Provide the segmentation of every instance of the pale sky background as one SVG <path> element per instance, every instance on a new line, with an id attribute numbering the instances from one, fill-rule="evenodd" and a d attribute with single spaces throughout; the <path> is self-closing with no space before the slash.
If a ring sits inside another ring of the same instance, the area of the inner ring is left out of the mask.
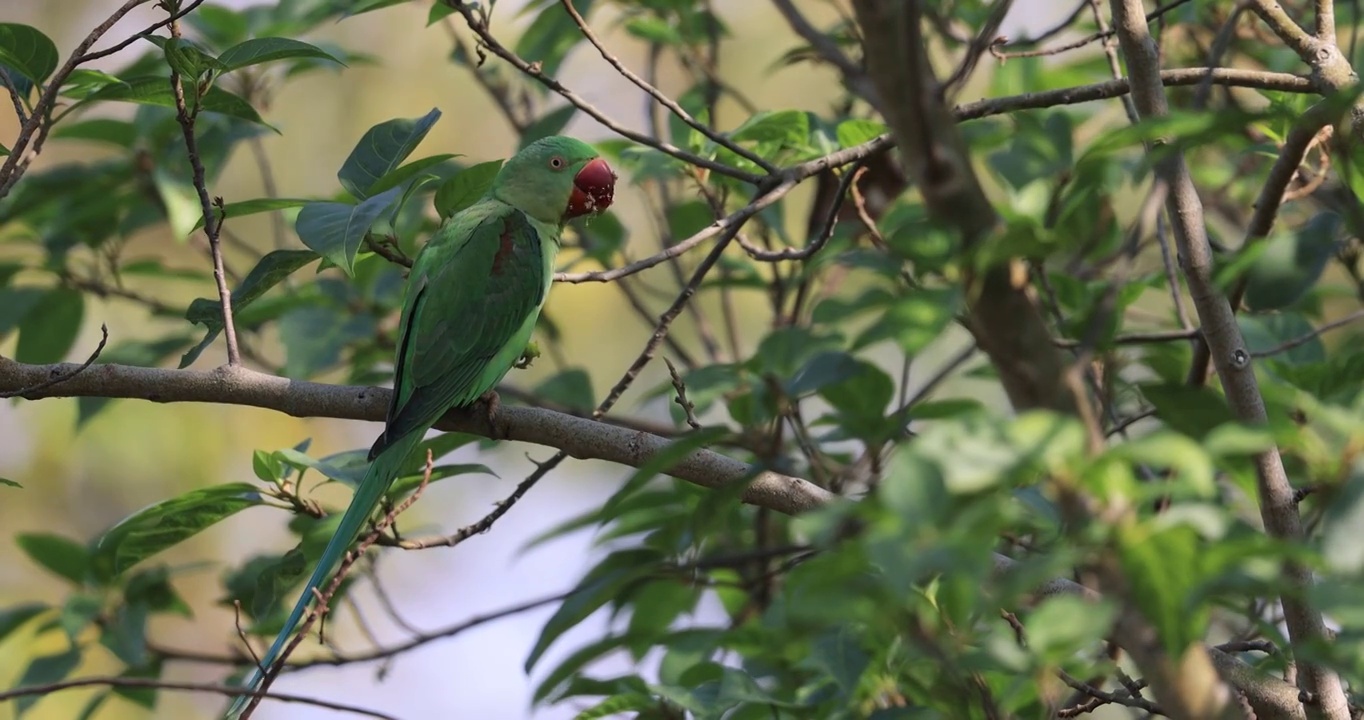
<path id="1" fill-rule="evenodd" d="M 72 435 L 75 401 L 0 404 L 0 475 L 23 482 L 24 491 L 6 490 L 0 510 L 0 606 L 39 598 L 59 603 L 67 588 L 39 572 L 11 546 L 13 533 L 48 529 L 85 540 L 143 505 L 204 485 L 252 479 L 251 450 L 287 447 L 312 436 L 314 456 L 368 445 L 380 428 L 377 424 L 326 420 L 303 421 L 256 409 L 118 402 L 78 435 Z M 315 196 L 335 191 L 335 171 L 365 128 L 392 117 L 416 117 L 436 105 L 445 114 L 415 155 L 460 151 L 476 161 L 506 155 L 515 145 L 465 71 L 443 62 L 449 42 L 440 28 L 424 29 L 427 2 L 346 19 L 321 36 L 378 56 L 381 65 L 306 76 L 292 85 L 264 115 L 284 133 L 266 140 L 283 196 Z M 385 553 L 381 577 L 406 620 L 428 631 L 570 587 L 597 558 L 585 532 L 521 555 L 518 548 L 543 529 L 602 501 L 630 472 L 623 467 L 569 460 L 487 533 L 453 549 Z M 606 619 L 596 615 L 557 642 L 529 679 L 521 665 L 553 606 L 483 626 L 398 657 L 380 683 L 375 663 L 286 674 L 273 689 L 380 709 L 399 718 L 560 719 L 575 715 L 572 705 L 531 712 L 530 689 L 558 660 L 601 633 Z M 762 107 L 826 110 L 836 91 L 832 75 L 803 66 L 769 74 L 773 61 L 795 43 L 766 2 L 717 1 L 734 34 L 723 51 L 722 73 L 738 81 Z M 548 309 L 568 329 L 568 355 L 589 367 L 599 396 L 617 378 L 643 341 L 645 327 L 610 316 L 617 291 L 600 285 L 557 287 Z M 449 532 L 482 516 L 533 468 L 524 456 L 546 459 L 553 450 L 510 442 L 487 458 L 465 448 L 445 462 L 487 461 L 502 478 L 453 478 L 431 489 L 409 516 Z M 287 543 L 281 512 L 259 509 L 242 513 L 156 561 L 182 564 L 199 558 L 236 559 Z M 223 564 L 182 577 L 178 584 L 197 616 L 153 625 L 159 641 L 174 647 L 222 650 L 233 637 L 231 613 L 212 606 Z M 107 0 L 3 0 L 0 21 L 31 23 L 53 37 L 63 55 L 116 4 Z M 642 129 L 644 95 L 612 72 L 590 48 L 579 48 L 559 76 L 612 115 Z M 158 335 L 144 312 L 125 303 L 89 303 L 84 332 L 71 356 L 85 357 L 105 321 L 114 339 Z M 1071 3 L 1017 2 L 1002 31 L 1015 36 L 1048 27 L 1069 10 Z M 165 692 L 154 718 L 211 718 L 223 705 L 216 696 Z M 213 192 L 234 199 L 261 195 L 250 153 L 242 148 Z M 261 720 L 338 718 L 343 714 L 296 704 L 266 703 L 255 716 Z M 39 705 L 28 718 L 74 717 L 91 693 L 72 691 Z M 627 62 L 639 60 L 641 47 L 609 28 L 610 8 L 593 15 L 593 25 Z M 218 667 L 172 664 L 166 678 L 215 682 L 223 677 Z M 162 251 L 189 264 L 200 260 L 163 236 L 139 239 L 143 255 Z M 373 595 L 364 587 L 358 594 L 385 645 L 404 636 L 373 610 Z M 158 14 L 148 6 L 116 25 L 107 37 L 119 40 L 149 24 Z M 344 649 L 358 650 L 369 646 L 344 617 L 329 628 Z M 89 147 L 52 142 L 39 165 L 79 158 Z M 141 718 L 149 715 L 123 700 L 113 700 L 99 718 Z M 24 652 L 0 658 L 0 686 L 16 681 Z M 498 4 L 499 35 L 509 41 L 516 2 Z M 591 120 L 578 119 L 568 131 L 591 140 L 606 136 Z M 546 364 L 509 379 L 527 387 L 549 372 Z M 0 141 L 10 146 L 15 128 L 12 116 L 0 112 Z M 117 665 L 96 660 L 77 671 L 82 675 L 110 673 Z M 222 361 L 221 342 L 194 366 L 204 370 Z M 656 241 L 636 222 L 633 241 L 646 250 Z M 646 390 L 662 378 L 655 369 L 635 387 Z M 187 301 L 205 289 L 185 286 L 174 299 Z M 626 668 L 619 662 L 595 668 L 603 677 Z M 721 124 L 730 129 L 744 118 L 732 109 Z M 663 82 L 665 92 L 682 90 L 677 74 Z M 711 605 L 698 613 L 701 623 L 719 617 Z M 39 652 L 60 652 L 64 643 L 53 638 Z M 824 3 L 800 2 L 817 19 Z M 627 191 L 613 210 L 629 216 Z M 102 64 L 112 71 L 129 55 Z M 624 406 L 636 407 L 638 392 Z M 0 350 L 12 353 L 12 338 Z"/>

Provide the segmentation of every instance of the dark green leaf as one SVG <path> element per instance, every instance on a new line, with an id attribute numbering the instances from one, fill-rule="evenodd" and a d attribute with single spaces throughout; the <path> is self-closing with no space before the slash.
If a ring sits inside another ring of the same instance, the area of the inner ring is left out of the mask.
<path id="1" fill-rule="evenodd" d="M 374 335 L 377 323 L 372 315 L 347 312 L 331 306 L 304 306 L 285 313 L 278 321 L 281 339 L 286 349 L 286 360 L 282 373 L 290 378 L 306 379 L 335 366 L 341 359 L 343 350 L 354 342 Z"/>
<path id="2" fill-rule="evenodd" d="M 45 685 L 60 681 L 67 677 L 80 663 L 82 655 L 79 647 L 73 645 L 67 651 L 57 654 L 37 657 L 29 664 L 16 686 L 20 688 Z M 43 693 L 16 697 L 16 717 L 21 716 L 44 696 Z"/>
<path id="3" fill-rule="evenodd" d="M 795 397 L 800 397 L 816 391 L 826 386 L 845 380 L 859 372 L 861 368 L 856 358 L 842 351 L 824 351 L 810 358 L 786 385 L 786 392 Z"/>
<path id="4" fill-rule="evenodd" d="M 84 310 L 84 297 L 80 292 L 64 288 L 54 288 L 46 293 L 24 317 L 19 326 L 19 339 L 15 357 L 20 363 L 47 364 L 62 361 L 73 346 L 81 326 Z"/>
<path id="5" fill-rule="evenodd" d="M 238 570 L 227 576 L 223 582 L 227 594 L 225 600 L 230 607 L 232 600 L 240 602 L 244 613 L 258 621 L 252 632 L 263 634 L 274 632 L 275 628 L 261 622 L 282 612 L 281 601 L 284 595 L 301 580 L 308 568 L 308 560 L 298 547 L 280 556 L 258 556 L 251 559 Z"/>
<path id="6" fill-rule="evenodd" d="M 515 53 L 529 62 L 536 63 L 544 74 L 551 77 L 555 75 L 568 52 L 582 40 L 573 20 L 561 7 L 551 3 L 546 5 L 521 35 L 514 46 Z M 575 6 L 581 16 L 587 18 L 594 3 L 592 0 L 575 0 Z"/>
<path id="7" fill-rule="evenodd" d="M 433 466 L 429 482 L 434 483 L 447 478 L 470 474 L 497 476 L 492 470 L 485 465 L 478 463 L 466 463 L 464 464 L 442 464 Z M 391 498 L 400 498 L 419 487 L 423 481 L 424 465 L 414 474 L 409 474 L 397 479 L 385 494 Z M 424 462 L 424 453 L 421 460 Z"/>
<path id="8" fill-rule="evenodd" d="M 1140 388 L 1146 399 L 1155 407 L 1157 416 L 1171 428 L 1196 440 L 1203 440 L 1213 429 L 1230 422 L 1235 419 L 1221 394 L 1205 386 L 1190 386 L 1182 384 L 1141 384 Z"/>
<path id="9" fill-rule="evenodd" d="M 222 217 L 224 221 L 259 213 L 303 207 L 313 201 L 305 199 L 287 198 L 260 198 L 225 204 L 222 209 Z M 192 229 L 196 230 L 203 226 L 203 218 L 201 213 Z"/>
<path id="10" fill-rule="evenodd" d="M 445 219 L 473 204 L 491 189 L 493 182 L 504 161 L 496 160 L 473 165 L 460 171 L 443 183 L 437 190 L 433 200 L 434 206 L 441 218 Z"/>
<path id="11" fill-rule="evenodd" d="M 617 596 L 627 583 L 654 570 L 655 566 L 662 558 L 658 552 L 650 549 L 637 548 L 617 551 L 609 555 L 588 572 L 545 625 L 525 662 L 525 668 L 528 673 L 548 647 L 567 630 L 573 627 Z"/>
<path id="12" fill-rule="evenodd" d="M 518 146 L 518 150 L 523 149 L 532 143 L 545 137 L 559 134 L 573 118 L 578 110 L 577 106 L 569 104 L 547 112 L 533 122 L 522 132 Z"/>
<path id="13" fill-rule="evenodd" d="M 1291 305 L 1304 295 L 1319 279 L 1327 263 L 1335 253 L 1342 219 L 1335 212 L 1325 211 L 1318 214 L 1296 231 L 1277 234 L 1266 240 L 1264 248 L 1247 272 L 1246 304 L 1253 311 L 1277 310 Z"/>
<path id="14" fill-rule="evenodd" d="M 388 173 L 377 181 L 370 189 L 370 194 L 377 194 L 390 188 L 405 184 L 415 176 L 423 171 L 436 166 L 458 156 L 454 154 L 441 154 L 409 162 Z"/>
<path id="15" fill-rule="evenodd" d="M 400 196 L 403 188 L 393 187 L 356 205 L 333 202 L 314 202 L 303 207 L 296 220 L 295 229 L 301 241 L 307 246 L 340 268 L 349 275 L 353 273 L 354 258 L 365 236 L 373 225 Z"/>
<path id="16" fill-rule="evenodd" d="M 44 603 L 31 602 L 0 609 L 0 641 L 1 641 L 39 615 L 52 608 Z"/>
<path id="17" fill-rule="evenodd" d="M 344 66 L 342 61 L 314 45 L 294 39 L 278 37 L 248 39 L 225 50 L 218 56 L 218 60 L 224 67 L 226 72 L 253 65 L 291 58 L 310 58 L 327 60 Z"/>
<path id="18" fill-rule="evenodd" d="M 61 139 L 94 141 L 107 143 L 124 148 L 130 148 L 137 138 L 138 129 L 131 122 L 105 118 L 97 118 L 79 122 L 59 124 L 52 132 L 52 137 Z"/>
<path id="19" fill-rule="evenodd" d="M 21 74 L 33 84 L 42 84 L 57 67 L 59 55 L 54 42 L 43 33 L 31 26 L 13 23 L 0 23 L 0 62 Z"/>
<path id="20" fill-rule="evenodd" d="M 58 624 L 64 631 L 73 643 L 83 631 L 92 624 L 103 609 L 102 599 L 97 595 L 78 591 L 67 597 L 58 620 Z"/>
<path id="21" fill-rule="evenodd" d="M 400 166 L 405 158 L 415 149 L 442 114 L 434 107 L 430 112 L 421 118 L 409 119 L 393 119 L 371 127 L 361 138 L 338 172 L 338 178 L 342 186 L 356 198 L 363 200 L 379 192 L 373 189 L 381 178 Z"/>
<path id="22" fill-rule="evenodd" d="M 276 250 L 265 255 L 247 275 L 232 293 L 232 305 L 234 313 L 238 313 L 291 274 L 317 259 L 318 254 L 307 250 Z M 219 300 L 200 298 L 192 302 L 184 317 L 192 323 L 204 325 L 212 330 L 222 328 L 221 306 Z"/>
<path id="23" fill-rule="evenodd" d="M 84 102 L 111 101 L 120 101 L 174 108 L 175 100 L 168 78 L 155 76 L 126 79 L 123 84 L 111 84 L 88 96 Z M 203 112 L 216 113 L 268 126 L 253 107 L 246 100 L 214 85 L 199 101 Z M 193 110 L 195 93 L 188 93 L 185 100 Z"/>
<path id="24" fill-rule="evenodd" d="M 244 509 L 265 503 L 256 486 L 245 483 L 231 483 L 198 489 L 147 507 L 121 521 L 102 535 L 95 544 L 95 564 L 103 577 L 112 577 L 118 575 L 145 559 L 185 540 Z"/>
<path id="25" fill-rule="evenodd" d="M 858 370 L 845 379 L 821 388 L 819 394 L 836 409 L 841 427 L 853 437 L 865 438 L 878 438 L 890 431 L 885 416 L 886 407 L 894 394 L 894 383 L 886 373 L 874 365 L 858 360 Z"/>
<path id="26" fill-rule="evenodd" d="M 595 394 L 592 388 L 591 378 L 583 368 L 570 368 L 548 378 L 533 390 L 535 394 L 551 402 L 565 406 L 576 411 L 590 413 L 596 406 Z"/>
<path id="27" fill-rule="evenodd" d="M 0 477 L 0 486 L 4 486 L 18 488 L 22 488 L 21 484 L 8 478 Z"/>
<path id="28" fill-rule="evenodd" d="M 118 606 L 109 620 L 103 627 L 100 642 L 125 664 L 133 669 L 145 666 L 150 659 L 147 647 L 146 633 L 149 609 L 144 603 L 130 603 Z"/>
<path id="29" fill-rule="evenodd" d="M 88 578 L 91 559 L 84 545 L 65 537 L 48 533 L 21 533 L 16 538 L 16 544 L 31 560 L 53 573 L 78 585 L 83 584 Z"/>

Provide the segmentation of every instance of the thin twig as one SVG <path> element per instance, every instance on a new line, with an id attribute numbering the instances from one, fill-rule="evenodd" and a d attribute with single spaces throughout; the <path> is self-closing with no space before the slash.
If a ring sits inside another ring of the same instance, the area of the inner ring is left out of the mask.
<path id="1" fill-rule="evenodd" d="M 577 93 L 543 72 L 538 63 L 528 62 L 501 44 L 491 33 L 485 20 L 478 15 L 474 5 L 465 2 L 454 6 L 481 42 L 482 46 L 526 75 L 563 97 L 586 114 L 617 134 L 638 143 L 645 145 L 697 167 L 705 168 L 715 173 L 753 184 L 763 183 L 764 177 L 703 157 L 623 126 Z"/>
<path id="2" fill-rule="evenodd" d="M 453 547 L 475 536 L 486 532 L 556 466 L 568 457 L 568 453 L 561 450 L 542 463 L 538 463 L 535 470 L 516 486 L 512 493 L 497 503 L 494 509 L 477 522 L 464 527 L 449 535 L 399 541 L 398 546 L 404 549 L 415 550 L 436 547 Z"/>
<path id="3" fill-rule="evenodd" d="M 109 337 L 108 329 L 106 324 L 101 324 L 101 338 L 95 349 L 81 365 L 69 370 L 62 370 L 54 374 L 48 379 L 30 386 L 8 391 L 0 391 L 0 398 L 27 397 L 39 391 L 48 389 L 70 380 L 90 367 L 99 357 L 105 348 Z"/>
<path id="4" fill-rule="evenodd" d="M 574 6 L 572 0 L 560 0 L 563 6 L 584 37 L 597 50 L 604 60 L 614 68 L 616 72 L 652 97 L 657 103 L 668 110 L 690 127 L 717 144 L 752 162 L 769 174 L 777 172 L 777 167 L 764 158 L 736 143 L 712 129 L 709 125 L 699 122 L 677 103 L 625 66 L 616 56 L 609 52 Z M 715 122 L 713 116 L 710 121 Z"/>
<path id="5" fill-rule="evenodd" d="M 357 546 L 347 554 L 324 592 L 313 589 L 318 599 L 304 619 L 294 637 L 263 675 L 259 691 L 264 694 L 284 667 L 288 657 L 300 646 L 315 621 L 325 620 L 332 600 L 357 560 L 383 535 L 385 530 L 396 522 L 397 517 L 411 507 L 423 493 L 429 484 L 433 467 L 433 452 L 427 449 L 424 470 L 421 482 L 412 494 L 386 514 Z M 240 717 L 245 720 L 251 715 L 263 695 L 257 695 L 251 700 Z"/>
<path id="6" fill-rule="evenodd" d="M 687 398 L 685 384 L 673 363 L 665 356 L 664 361 L 668 369 L 672 385 L 676 394 L 674 401 L 682 408 L 688 426 L 698 430 L 702 427 L 695 415 L 695 405 Z"/>
<path id="7" fill-rule="evenodd" d="M 156 679 L 121 676 L 96 676 L 0 691 L 0 702 L 22 697 L 43 696 L 66 690 L 95 686 L 119 688 L 133 688 L 208 693 L 234 697 L 244 695 L 251 696 L 257 701 L 267 699 L 280 702 L 305 704 L 321 708 L 387 720 L 398 720 L 393 716 L 372 710 L 321 699 L 285 693 L 268 693 L 263 690 L 253 690 L 217 684 L 172 681 Z"/>
<path id="8" fill-rule="evenodd" d="M 1269 348 L 1256 351 L 1251 353 L 1252 357 L 1259 358 L 1268 357 L 1288 351 L 1314 340 L 1326 333 L 1346 326 L 1364 318 L 1364 309 L 1360 309 L 1334 321 L 1326 323 L 1309 332 Z"/>
<path id="9" fill-rule="evenodd" d="M 226 344 L 228 364 L 234 366 L 242 364 L 233 317 L 231 293 L 227 283 L 222 251 L 219 239 L 221 228 L 221 216 L 213 211 L 215 204 L 221 209 L 221 199 L 216 200 L 211 199 L 206 186 L 206 173 L 199 154 L 195 130 L 195 121 L 202 105 L 198 78 L 188 78 L 196 96 L 193 111 L 187 107 L 184 84 L 178 71 L 171 68 L 170 82 L 179 124 L 185 141 L 187 155 L 192 171 L 192 183 L 196 190 L 204 220 L 204 232 L 208 240 L 223 321 L 222 329 Z M 181 37 L 178 20 L 172 17 L 168 24 L 172 40 L 177 42 Z"/>

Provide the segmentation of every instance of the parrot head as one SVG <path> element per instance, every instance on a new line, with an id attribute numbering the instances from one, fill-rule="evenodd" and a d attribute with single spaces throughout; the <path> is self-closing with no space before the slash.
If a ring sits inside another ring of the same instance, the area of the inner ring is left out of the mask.
<path id="1" fill-rule="evenodd" d="M 565 136 L 550 136 L 530 144 L 504 163 L 494 181 L 492 194 L 497 198 L 544 222 L 559 223 L 575 218 L 598 213 L 610 206 L 613 200 L 616 175 L 596 150 L 586 143 Z"/>

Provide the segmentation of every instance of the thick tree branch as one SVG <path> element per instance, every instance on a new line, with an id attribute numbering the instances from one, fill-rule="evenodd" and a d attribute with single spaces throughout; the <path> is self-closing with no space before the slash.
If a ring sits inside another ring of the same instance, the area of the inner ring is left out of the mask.
<path id="1" fill-rule="evenodd" d="M 1214 282 L 1211 253 L 1202 205 L 1182 154 L 1171 150 L 1156 166 L 1156 173 L 1171 186 L 1167 204 L 1188 285 L 1214 363 L 1233 411 L 1240 421 L 1260 426 L 1267 421 L 1266 409 L 1253 368 L 1253 364 L 1230 304 Z M 1134 99 L 1143 119 L 1168 115 L 1168 106 L 1160 80 L 1158 50 L 1144 19 L 1141 0 L 1111 0 L 1116 27 L 1134 89 Z M 1304 531 L 1278 448 L 1271 448 L 1255 457 L 1262 520 L 1270 536 L 1289 542 L 1302 542 Z M 1291 589 L 1282 596 L 1286 624 L 1295 646 L 1322 641 L 1327 637 L 1320 613 L 1306 601 L 1312 573 L 1299 563 L 1287 562 L 1283 568 Z M 1322 666 L 1299 657 L 1299 668 L 1302 685 L 1317 697 L 1322 716 L 1331 720 L 1345 720 L 1350 714 L 1339 676 Z M 1181 705 L 1161 700 L 1172 711 L 1196 711 L 1215 699 L 1204 696 L 1199 705 Z"/>
<path id="2" fill-rule="evenodd" d="M 156 402 L 199 402 L 252 406 L 279 411 L 297 417 L 324 417 L 381 422 L 385 417 L 390 391 L 384 388 L 334 385 L 292 380 L 253 371 L 240 366 L 224 366 L 210 371 L 176 370 L 107 364 L 93 366 L 63 382 L 23 396 L 29 400 L 47 397 L 97 397 L 141 399 Z M 559 448 L 575 458 L 604 460 L 638 468 L 666 449 L 672 441 L 663 437 L 542 409 L 504 406 L 498 411 L 498 428 L 488 428 L 485 412 L 451 411 L 435 427 Z M 664 471 L 671 476 L 712 489 L 748 482 L 742 498 L 745 502 L 793 515 L 831 502 L 835 495 L 805 480 L 760 469 L 710 450 L 696 450 Z M 23 389 L 76 370 L 76 364 L 30 365 L 0 357 L 0 392 Z"/>

